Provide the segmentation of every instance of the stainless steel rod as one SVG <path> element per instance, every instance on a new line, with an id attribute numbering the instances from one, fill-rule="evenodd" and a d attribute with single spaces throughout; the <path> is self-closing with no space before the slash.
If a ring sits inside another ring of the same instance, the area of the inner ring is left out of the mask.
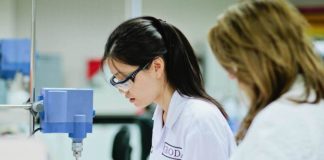
<path id="1" fill-rule="evenodd" d="M 32 0 L 32 12 L 31 35 L 31 43 L 30 62 L 30 102 L 33 103 L 35 102 L 35 79 L 36 75 L 35 70 L 35 59 L 36 41 L 36 0 Z M 30 121 L 30 128 L 29 130 L 31 136 L 34 130 L 34 118 L 32 114 L 31 113 L 29 117 Z"/>
<path id="2" fill-rule="evenodd" d="M 3 109 L 29 109 L 33 106 L 31 104 L 27 104 L 17 105 L 12 105 L 8 104 L 7 106 L 7 104 L 5 105 L 1 104 L 0 106 L 0 110 Z"/>

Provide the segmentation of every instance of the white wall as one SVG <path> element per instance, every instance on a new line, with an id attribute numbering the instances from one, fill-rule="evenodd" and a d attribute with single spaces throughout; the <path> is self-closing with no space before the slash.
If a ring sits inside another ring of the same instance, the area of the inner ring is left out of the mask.
<path id="1" fill-rule="evenodd" d="M 118 0 L 51 0 L 37 0 L 37 26 L 36 30 L 37 44 L 37 50 L 43 53 L 61 54 L 63 61 L 64 74 L 66 78 L 66 86 L 71 87 L 81 87 L 86 85 L 86 61 L 88 58 L 101 57 L 103 53 L 105 42 L 109 34 L 117 24 L 121 23 L 124 19 L 124 1 Z M 30 26 L 31 0 L 17 0 L 17 25 L 18 23 L 17 34 L 20 37 L 25 37 L 30 35 L 30 29 L 24 26 Z"/>
<path id="2" fill-rule="evenodd" d="M 15 35 L 15 26 L 16 28 L 15 21 L 15 14 L 16 10 L 15 5 L 15 1 L 11 0 L 1 0 L 0 3 L 0 39 L 5 38 L 13 38 Z"/>
<path id="3" fill-rule="evenodd" d="M 143 15 L 152 15 L 160 18 L 178 27 L 188 38 L 193 44 L 204 42 L 206 41 L 206 37 L 209 29 L 215 22 L 218 15 L 226 8 L 237 0 L 224 0 L 220 1 L 210 0 L 162 0 L 164 1 L 158 0 L 143 0 Z"/>
<path id="4" fill-rule="evenodd" d="M 64 69 L 66 81 L 66 86 L 71 87 L 78 87 L 85 86 L 86 82 L 85 76 L 86 64 L 86 59 L 94 57 L 101 57 L 103 53 L 105 43 L 108 36 L 115 27 L 120 23 L 125 20 L 125 1 L 119 0 L 37 0 L 37 47 L 38 51 L 62 55 L 64 63 Z M 200 46 L 207 43 L 206 38 L 208 30 L 215 22 L 217 16 L 226 7 L 235 2 L 235 0 L 220 1 L 210 0 L 196 1 L 198 0 L 142 0 L 142 7 L 143 15 L 152 15 L 164 19 L 180 28 L 196 48 L 201 47 L 205 49 L 208 46 Z M 31 0 L 17 0 L 17 28 L 16 32 L 18 37 L 30 37 L 30 30 Z"/>

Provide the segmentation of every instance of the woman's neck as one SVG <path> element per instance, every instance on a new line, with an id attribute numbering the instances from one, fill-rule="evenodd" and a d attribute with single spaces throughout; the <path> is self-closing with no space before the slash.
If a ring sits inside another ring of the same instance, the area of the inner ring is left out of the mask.
<path id="1" fill-rule="evenodd" d="M 163 88 L 161 93 L 157 101 L 157 104 L 162 108 L 163 112 L 162 119 L 163 117 L 163 122 L 166 122 L 167 115 L 169 107 L 170 102 L 173 94 L 175 90 L 169 86 L 167 84 L 167 87 Z"/>

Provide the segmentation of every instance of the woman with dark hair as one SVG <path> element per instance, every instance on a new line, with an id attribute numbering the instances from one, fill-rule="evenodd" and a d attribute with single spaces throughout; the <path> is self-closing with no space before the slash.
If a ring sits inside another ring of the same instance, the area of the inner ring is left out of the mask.
<path id="1" fill-rule="evenodd" d="M 145 107 L 152 103 L 158 104 L 153 117 L 154 122 L 153 131 L 152 145 L 150 158 L 158 160 L 165 159 L 175 159 L 192 160 L 197 159 L 212 160 L 223 160 L 228 159 L 235 145 L 234 138 L 226 120 L 226 114 L 220 104 L 210 96 L 206 92 L 203 86 L 203 81 L 196 56 L 190 44 L 184 35 L 174 26 L 164 21 L 151 17 L 141 17 L 128 20 L 117 27 L 110 36 L 107 42 L 102 60 L 103 69 L 108 68 L 113 75 L 110 79 L 110 83 L 118 89 L 132 103 L 137 107 Z"/>

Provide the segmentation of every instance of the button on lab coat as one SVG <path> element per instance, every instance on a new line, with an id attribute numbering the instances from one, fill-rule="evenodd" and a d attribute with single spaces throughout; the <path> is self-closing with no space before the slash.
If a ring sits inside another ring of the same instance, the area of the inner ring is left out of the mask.
<path id="1" fill-rule="evenodd" d="M 304 85 L 301 77 L 299 77 L 291 89 L 277 100 L 270 104 L 257 115 L 250 127 L 245 138 L 234 153 L 230 160 L 324 160 L 324 102 L 323 98 L 318 104 L 300 103 L 302 104 L 291 101 L 291 99 L 299 99 L 303 97 Z M 313 100 L 315 97 L 313 92 L 308 100 Z"/>
<path id="2" fill-rule="evenodd" d="M 163 112 L 161 107 L 157 105 L 153 118 L 154 122 L 151 153 L 150 156 L 150 160 L 167 160 L 171 159 L 178 160 L 228 160 L 235 146 L 236 146 L 234 138 L 226 120 L 216 106 L 203 100 L 182 96 L 176 91 L 175 91 L 171 99 L 167 115 L 167 119 L 163 127 L 162 114 Z"/>

